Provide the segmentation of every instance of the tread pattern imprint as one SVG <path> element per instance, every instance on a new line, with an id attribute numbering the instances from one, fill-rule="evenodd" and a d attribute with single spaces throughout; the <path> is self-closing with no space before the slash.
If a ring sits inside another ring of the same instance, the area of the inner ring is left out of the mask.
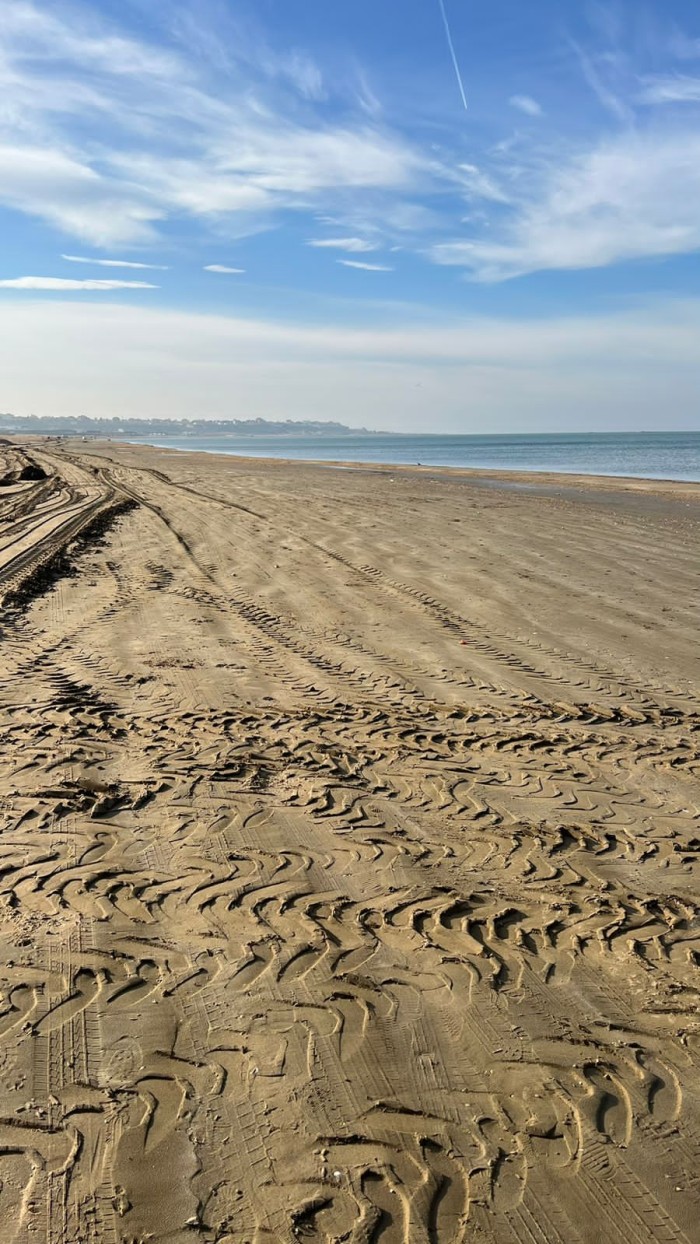
<path id="1" fill-rule="evenodd" d="M 2 670 L 0 686 L 0 1214 L 2 1244 L 257 1244 L 314 1240 L 329 1244 L 693 1244 L 700 1219 L 699 807 L 700 724 L 690 622 L 698 589 L 696 502 L 629 497 L 623 506 L 546 497 L 413 476 L 325 471 L 66 442 L 0 446 L 0 567 Z"/>

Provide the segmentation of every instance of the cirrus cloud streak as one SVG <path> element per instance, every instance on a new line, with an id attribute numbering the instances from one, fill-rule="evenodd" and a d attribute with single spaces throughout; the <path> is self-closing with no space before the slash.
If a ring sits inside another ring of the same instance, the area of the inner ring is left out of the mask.
<path id="1" fill-rule="evenodd" d="M 159 287 L 149 283 L 137 281 L 127 281 L 115 279 L 87 279 L 83 280 L 40 276 L 26 276 L 17 278 L 0 279 L 0 288 L 17 290 L 46 291 L 102 291 L 148 289 L 155 289 Z"/>
<path id="2" fill-rule="evenodd" d="M 146 269 L 162 271 L 168 271 L 167 266 L 152 263 L 131 261 L 103 258 L 78 256 L 70 254 L 62 254 L 61 258 L 66 261 L 82 264 L 114 268 L 137 269 Z"/>
<path id="3" fill-rule="evenodd" d="M 343 250 L 349 253 L 362 253 L 371 251 L 377 249 L 376 244 L 359 237 L 333 237 L 335 238 L 315 239 L 309 239 L 306 244 L 311 247 L 322 249 L 326 248 Z"/>
<path id="4" fill-rule="evenodd" d="M 338 259 L 337 263 L 350 268 L 366 271 L 375 272 L 389 272 L 394 270 L 391 266 L 377 264 L 361 261 L 345 259 Z"/>

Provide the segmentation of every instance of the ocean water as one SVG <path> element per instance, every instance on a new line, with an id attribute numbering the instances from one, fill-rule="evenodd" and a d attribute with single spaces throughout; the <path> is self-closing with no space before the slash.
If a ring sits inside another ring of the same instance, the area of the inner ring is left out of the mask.
<path id="1" fill-rule="evenodd" d="M 336 461 L 476 468 L 490 470 L 539 471 L 691 481 L 700 481 L 700 431 L 694 432 L 534 434 L 503 435 L 401 435 L 380 433 L 324 436 L 309 435 L 203 436 L 174 437 L 144 436 L 138 441 L 170 448 L 203 451 L 245 456 Z"/>

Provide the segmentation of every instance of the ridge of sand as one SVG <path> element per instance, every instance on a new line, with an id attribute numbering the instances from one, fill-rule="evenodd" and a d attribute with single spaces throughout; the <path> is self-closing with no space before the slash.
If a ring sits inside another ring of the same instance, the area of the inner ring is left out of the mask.
<path id="1" fill-rule="evenodd" d="M 361 1244 L 691 1244 L 697 1237 L 700 1155 L 699 889 L 700 781 L 698 486 L 529 476 L 520 490 L 495 477 L 403 468 L 338 471 L 307 464 L 184 454 L 122 444 L 0 443 L 0 811 L 0 1216 L 2 1244 L 185 1244 L 312 1240 Z"/>

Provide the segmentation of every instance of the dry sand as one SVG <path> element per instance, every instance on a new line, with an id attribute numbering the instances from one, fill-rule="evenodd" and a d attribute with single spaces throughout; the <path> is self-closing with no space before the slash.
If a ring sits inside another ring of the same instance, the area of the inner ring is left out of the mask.
<path id="1" fill-rule="evenodd" d="M 292 1241 L 553 1244 L 691 1244 L 699 1239 L 700 1143 L 698 620 L 700 487 L 373 468 L 350 470 L 189 454 L 107 444 L 0 445 L 0 588 L 2 606 L 0 1005 L 0 1233 L 2 1244 L 116 1244 Z"/>

